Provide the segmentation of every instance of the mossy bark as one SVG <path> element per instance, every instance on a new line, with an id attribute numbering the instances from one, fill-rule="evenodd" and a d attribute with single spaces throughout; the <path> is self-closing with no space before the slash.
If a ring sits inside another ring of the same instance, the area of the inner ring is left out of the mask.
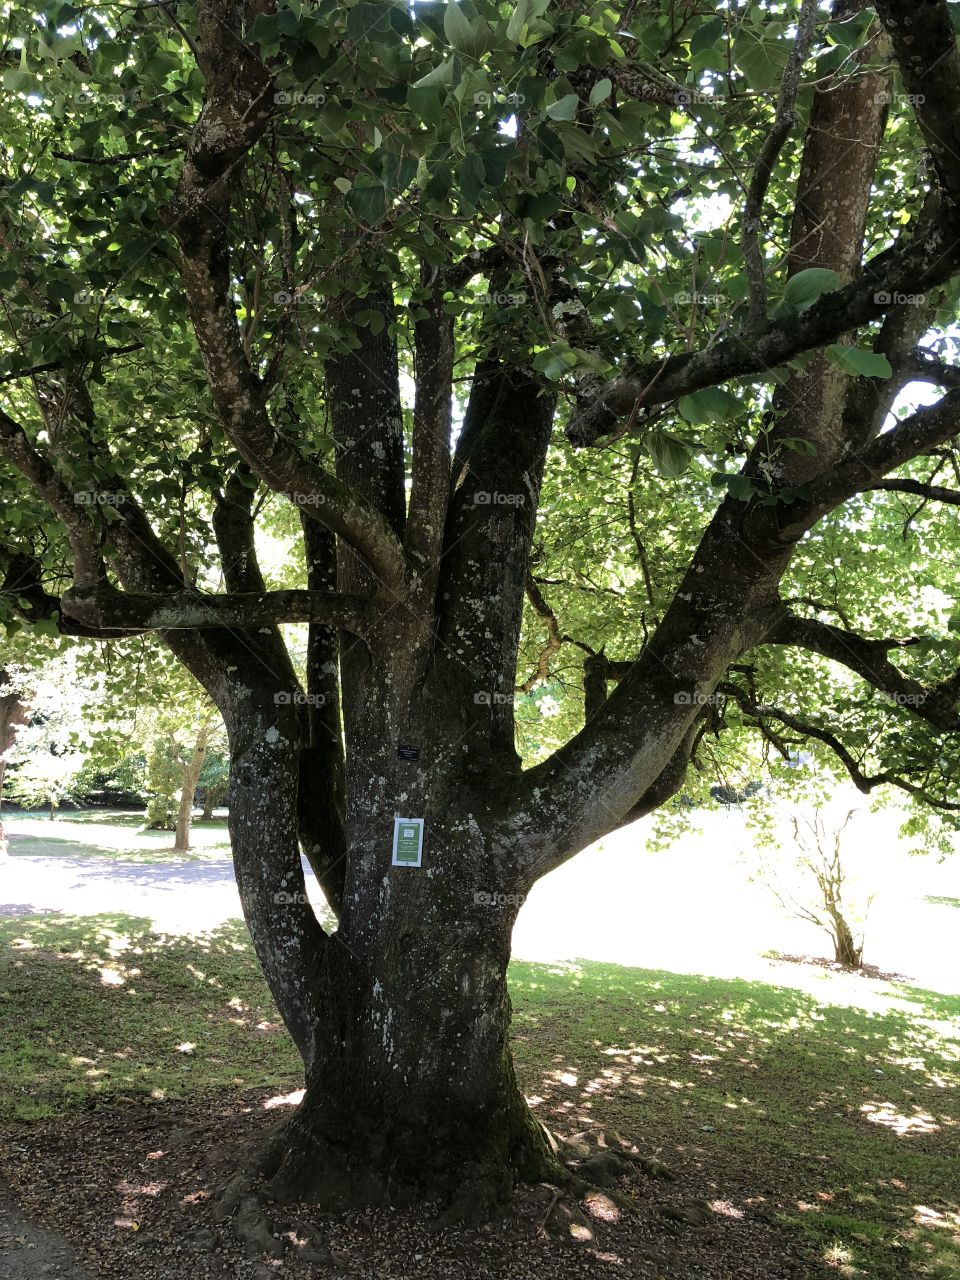
<path id="1" fill-rule="evenodd" d="M 307 1077 L 304 1101 L 277 1138 L 266 1170 L 273 1176 L 272 1191 L 281 1199 L 307 1198 L 336 1210 L 358 1204 L 440 1201 L 457 1220 L 481 1220 L 510 1196 L 518 1180 L 561 1180 L 566 1175 L 551 1148 L 550 1137 L 529 1108 L 518 1085 L 509 1046 L 510 1002 L 506 984 L 507 938 L 495 924 L 482 942 L 466 919 L 452 926 L 443 940 L 407 925 L 362 959 L 333 939 L 320 981 L 325 993 L 327 1033 Z"/>

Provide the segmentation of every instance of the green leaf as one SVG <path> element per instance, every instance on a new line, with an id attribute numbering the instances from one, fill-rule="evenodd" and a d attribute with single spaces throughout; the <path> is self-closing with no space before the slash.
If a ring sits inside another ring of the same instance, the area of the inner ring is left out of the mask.
<path id="1" fill-rule="evenodd" d="M 338 177 L 333 180 L 333 184 L 341 193 L 345 194 L 349 193 L 352 188 L 353 184 L 350 179 L 343 177 Z"/>
<path id="2" fill-rule="evenodd" d="M 386 210 L 386 193 L 382 183 L 355 184 L 347 196 L 347 204 L 357 217 L 369 224 L 375 224 L 382 220 Z"/>
<path id="3" fill-rule="evenodd" d="M 453 83 L 454 75 L 454 58 L 447 58 L 411 86 L 417 89 L 441 85 L 449 85 Z"/>
<path id="4" fill-rule="evenodd" d="M 531 7 L 528 0 L 520 0 L 507 24 L 506 33 L 507 40 L 511 43 L 516 44 L 521 40 L 524 29 L 531 14 Z"/>
<path id="5" fill-rule="evenodd" d="M 681 416 L 688 422 L 694 425 L 713 424 L 724 422 L 743 413 L 743 405 L 734 395 L 713 386 L 680 398 L 678 409 Z"/>
<path id="6" fill-rule="evenodd" d="M 473 47 L 473 33 L 470 22 L 457 4 L 448 3 L 445 9 L 443 23 L 445 35 L 452 46 L 459 51 L 470 53 Z"/>
<path id="7" fill-rule="evenodd" d="M 816 456 L 817 452 L 817 447 L 810 441 L 800 437 L 787 437 L 779 441 L 780 445 L 789 450 L 805 456 Z"/>
<path id="8" fill-rule="evenodd" d="M 690 54 L 695 57 L 699 54 L 712 50 L 723 38 L 725 27 L 722 17 L 716 16 L 709 19 L 697 28 L 690 42 Z"/>
<path id="9" fill-rule="evenodd" d="M 789 53 L 787 44 L 768 35 L 763 38 L 746 29 L 736 39 L 733 52 L 736 65 L 742 70 L 751 89 L 760 92 L 766 92 L 778 87 Z"/>
<path id="10" fill-rule="evenodd" d="M 471 152 L 464 158 L 458 169 L 458 179 L 462 196 L 467 203 L 475 207 L 484 188 L 486 177 L 484 160 L 479 152 Z"/>
<path id="11" fill-rule="evenodd" d="M 851 375 L 884 379 L 892 378 L 892 368 L 887 357 L 864 349 L 843 344 L 834 344 L 825 348 L 825 356 L 833 364 Z"/>
<path id="12" fill-rule="evenodd" d="M 580 100 L 576 94 L 570 94 L 564 96 L 546 108 L 545 115 L 552 120 L 571 121 L 575 119 Z"/>
<path id="13" fill-rule="evenodd" d="M 516 147 L 513 143 L 509 145 L 499 146 L 480 152 L 484 168 L 484 185 L 488 187 L 498 187 L 505 181 L 507 168 L 510 162 L 516 154 Z"/>
<path id="14" fill-rule="evenodd" d="M 790 277 L 784 289 L 783 298 L 787 304 L 802 309 L 813 304 L 823 294 L 839 288 L 842 282 L 840 276 L 831 269 L 813 267 L 803 270 Z"/>
<path id="15" fill-rule="evenodd" d="M 644 443 L 658 470 L 670 478 L 679 477 L 688 467 L 692 457 L 691 451 L 685 442 L 665 431 L 651 430 L 645 436 Z"/>
<path id="16" fill-rule="evenodd" d="M 636 306 L 632 299 L 625 297 L 619 297 L 613 304 L 612 311 L 615 325 L 618 332 L 622 332 L 630 325 L 636 322 L 638 315 Z"/>
<path id="17" fill-rule="evenodd" d="M 603 78 L 594 85 L 590 92 L 588 100 L 590 106 L 597 106 L 605 101 L 611 95 L 612 89 L 612 81 L 608 78 Z"/>

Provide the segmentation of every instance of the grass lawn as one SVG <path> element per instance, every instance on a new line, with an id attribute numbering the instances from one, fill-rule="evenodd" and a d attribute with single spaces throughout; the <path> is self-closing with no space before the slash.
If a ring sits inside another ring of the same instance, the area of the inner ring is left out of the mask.
<path id="1" fill-rule="evenodd" d="M 4 823 L 14 854 L 37 856 L 99 856 L 131 861 L 150 861 L 158 854 L 173 852 L 173 832 L 144 829 L 145 817 L 142 812 L 104 809 L 63 810 L 52 820 L 42 811 L 4 813 Z M 204 823 L 195 818 L 191 831 L 191 853 L 180 857 L 191 857 L 210 852 L 227 853 L 230 847 L 226 817 L 217 816 Z"/>
<path id="2" fill-rule="evenodd" d="M 554 965 L 514 962 L 511 972 L 517 1066 L 525 1092 L 549 1124 L 568 1134 L 592 1124 L 617 1130 L 672 1165 L 700 1172 L 704 1195 L 722 1200 L 730 1216 L 763 1210 L 844 1276 L 886 1280 L 909 1276 L 954 1280 L 960 1276 L 960 998 L 892 984 L 864 984 L 865 1006 L 832 1003 L 829 976 L 816 996 L 788 987 L 587 962 Z M 30 1122 L 87 1106 L 211 1095 L 263 1086 L 285 1093 L 299 1085 L 299 1061 L 279 1023 L 241 922 L 200 937 L 155 935 L 141 919 L 113 915 L 81 918 L 31 917 L 0 921 L 0 1127 L 28 1134 Z"/>

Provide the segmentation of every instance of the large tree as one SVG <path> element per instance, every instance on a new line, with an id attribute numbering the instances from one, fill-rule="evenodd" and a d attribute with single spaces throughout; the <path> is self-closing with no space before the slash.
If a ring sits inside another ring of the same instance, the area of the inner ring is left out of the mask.
<path id="1" fill-rule="evenodd" d="M 559 1176 L 550 1139 L 525 1105 L 511 1067 L 506 971 L 515 912 L 532 884 L 594 839 L 669 802 L 709 745 L 751 730 L 787 756 L 803 738 L 831 750 L 864 790 L 893 782 L 948 813 L 956 810 L 957 646 L 946 625 L 957 584 L 952 562 L 960 371 L 946 360 L 960 260 L 960 57 L 945 0 L 736 3 L 461 0 L 457 3 L 223 0 L 138 5 L 37 0 L 7 15 L 0 230 L 5 339 L 2 453 L 4 599 L 15 614 L 93 639 L 156 631 L 218 704 L 231 738 L 230 830 L 243 908 L 264 973 L 305 1065 L 306 1097 L 270 1154 L 275 1185 L 338 1200 L 460 1193 L 476 1208 L 506 1195 L 515 1177 Z M 553 682 L 583 685 L 581 717 L 557 747 L 521 761 L 514 704 Z M 263 523 L 283 524 L 283 507 L 299 521 L 295 586 L 267 580 L 258 560 Z M 424 819 L 422 866 L 391 865 L 396 816 Z M 303 850 L 339 921 L 325 933 L 304 894 Z M 890 416 L 902 387 L 918 379 L 943 393 L 929 406 Z M 288 623 L 310 628 L 301 675 L 290 655 Z M 843 704 L 810 698 L 813 671 Z M 929 597 L 902 575 L 928 573 Z"/>

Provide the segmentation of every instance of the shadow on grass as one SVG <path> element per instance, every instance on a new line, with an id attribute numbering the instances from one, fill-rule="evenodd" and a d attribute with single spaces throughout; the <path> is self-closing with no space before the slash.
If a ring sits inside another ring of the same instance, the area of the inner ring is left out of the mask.
<path id="1" fill-rule="evenodd" d="M 0 1077 L 6 1086 L 0 1097 L 0 1122 L 51 1116 L 63 1110 L 97 1101 L 179 1097 L 204 1091 L 289 1084 L 300 1080 L 300 1060 L 284 1029 L 260 973 L 246 927 L 234 920 L 201 937 L 154 934 L 149 920 L 115 913 L 88 917 L 49 916 L 0 920 L 0 1017 L 5 1029 L 0 1045 Z"/>
<path id="2" fill-rule="evenodd" d="M 733 1218 L 760 1213 L 804 1240 L 810 1255 L 842 1275 L 883 1280 L 912 1276 L 943 1280 L 960 1276 L 960 1224 L 956 1200 L 960 1144 L 960 999 L 902 986 L 884 988 L 880 1010 L 822 1003 L 794 988 L 585 962 L 553 965 L 516 962 L 511 966 L 515 1054 L 520 1082 L 540 1117 L 564 1135 L 592 1126 L 618 1131 L 661 1159 Z M 271 1002 L 243 923 L 233 921 L 199 938 L 153 934 L 146 919 L 113 914 L 90 917 L 51 916 L 0 921 L 1 1121 L 53 1116 L 67 1109 L 135 1100 L 221 1096 L 254 1086 L 285 1094 L 301 1085 L 301 1064 Z"/>
<path id="3" fill-rule="evenodd" d="M 823 1262 L 845 1274 L 885 1280 L 905 1276 L 960 1277 L 960 1221 L 957 1202 L 960 1145 L 960 999 L 899 985 L 886 990 L 883 1010 L 824 1004 L 801 991 L 761 983 L 580 963 L 569 965 L 513 964 L 517 1070 L 539 1114 L 563 1134 L 594 1125 L 613 1129 L 683 1171 L 723 1186 L 727 1212 L 765 1212 L 801 1231 Z"/>

